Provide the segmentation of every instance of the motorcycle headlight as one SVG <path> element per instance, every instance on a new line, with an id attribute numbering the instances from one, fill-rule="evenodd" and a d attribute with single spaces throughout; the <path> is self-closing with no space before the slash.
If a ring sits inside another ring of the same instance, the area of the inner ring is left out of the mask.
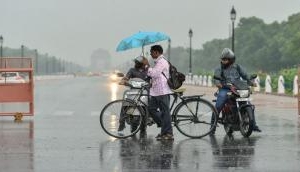
<path id="1" fill-rule="evenodd" d="M 244 98 L 249 97 L 249 90 L 237 90 L 238 93 L 241 98 Z"/>

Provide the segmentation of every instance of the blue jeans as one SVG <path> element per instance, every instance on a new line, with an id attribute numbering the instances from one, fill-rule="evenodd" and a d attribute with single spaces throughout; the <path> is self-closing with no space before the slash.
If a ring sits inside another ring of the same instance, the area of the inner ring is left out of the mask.
<path id="1" fill-rule="evenodd" d="M 170 110 L 169 105 L 170 107 L 170 95 L 163 95 L 159 96 L 151 96 L 149 102 L 148 106 L 150 114 L 153 119 L 157 124 L 159 126 L 161 126 L 161 133 L 162 135 L 167 134 L 173 134 L 172 126 L 171 121 L 171 117 Z"/>
<path id="2" fill-rule="evenodd" d="M 230 90 L 226 88 L 223 88 L 219 89 L 219 90 L 216 101 L 215 107 L 217 110 L 217 119 L 214 119 L 214 116 L 212 116 L 211 121 L 211 123 L 214 123 L 215 120 L 218 120 L 219 115 L 227 100 L 227 94 Z"/>
<path id="3" fill-rule="evenodd" d="M 222 88 L 220 89 L 219 90 L 219 91 L 216 102 L 215 106 L 218 112 L 218 114 L 220 113 L 225 104 L 227 100 L 227 94 L 230 90 L 226 88 Z"/>

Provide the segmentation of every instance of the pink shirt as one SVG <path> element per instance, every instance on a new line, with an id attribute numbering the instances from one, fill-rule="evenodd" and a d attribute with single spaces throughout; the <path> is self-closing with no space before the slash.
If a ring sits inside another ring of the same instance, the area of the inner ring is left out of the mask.
<path id="1" fill-rule="evenodd" d="M 151 77 L 152 79 L 152 86 L 150 89 L 150 95 L 153 96 L 157 96 L 164 95 L 172 93 L 172 92 L 167 83 L 167 80 L 163 74 L 162 75 L 162 71 L 166 76 L 167 77 L 169 77 L 169 64 L 167 60 L 165 60 L 163 55 L 161 55 L 156 59 L 154 61 L 155 64 L 154 67 L 149 67 L 147 75 Z"/>

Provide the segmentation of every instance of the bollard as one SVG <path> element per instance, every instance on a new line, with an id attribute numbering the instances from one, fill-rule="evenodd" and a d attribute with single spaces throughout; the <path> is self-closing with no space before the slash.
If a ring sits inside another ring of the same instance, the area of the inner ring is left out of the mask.
<path id="1" fill-rule="evenodd" d="M 284 79 L 282 75 L 280 75 L 278 81 L 278 94 L 282 95 L 285 94 L 285 88 L 284 83 L 285 83 Z"/>
<path id="2" fill-rule="evenodd" d="M 298 116 L 299 114 L 300 116 L 300 91 L 299 93 L 300 88 L 300 84 L 299 79 L 298 78 Z M 298 77 L 299 78 L 300 74 L 300 63 L 298 66 Z"/>
<path id="3" fill-rule="evenodd" d="M 255 82 L 257 86 L 255 87 L 254 88 L 255 93 L 256 92 L 260 92 L 260 80 L 259 76 L 257 76 L 254 81 Z"/>
<path id="4" fill-rule="evenodd" d="M 268 93 L 266 94 L 271 93 L 272 93 L 271 80 L 271 79 L 270 75 L 267 75 L 265 82 L 265 93 Z"/>
<path id="5" fill-rule="evenodd" d="M 198 76 L 197 75 L 193 75 L 193 83 L 191 84 L 195 85 L 198 85 Z"/>
<path id="6" fill-rule="evenodd" d="M 199 77 L 199 85 L 202 86 L 203 84 L 203 76 L 201 74 Z"/>
<path id="7" fill-rule="evenodd" d="M 212 87 L 212 76 L 209 75 L 208 78 L 207 86 L 210 87 Z"/>
<path id="8" fill-rule="evenodd" d="M 298 77 L 296 74 L 293 81 L 293 96 L 297 96 L 298 94 Z"/>
<path id="9" fill-rule="evenodd" d="M 207 76 L 205 75 L 204 74 L 202 82 L 203 86 L 207 86 Z"/>

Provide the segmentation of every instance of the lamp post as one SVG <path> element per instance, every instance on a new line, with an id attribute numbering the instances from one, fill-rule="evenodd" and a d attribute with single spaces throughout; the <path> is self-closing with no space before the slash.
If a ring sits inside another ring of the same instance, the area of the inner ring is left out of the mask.
<path id="1" fill-rule="evenodd" d="M 2 60 L 3 56 L 3 37 L 1 34 L 0 39 L 0 54 L 1 60 L 1 64 L 0 68 L 2 68 L 2 64 L 3 58 Z"/>
<path id="2" fill-rule="evenodd" d="M 35 72 L 37 76 L 38 73 L 38 53 L 37 49 L 34 50 L 35 54 Z"/>
<path id="3" fill-rule="evenodd" d="M 236 12 L 233 6 L 230 13 L 230 15 L 232 23 L 232 50 L 234 53 L 234 24 L 236 17 Z"/>
<path id="4" fill-rule="evenodd" d="M 21 57 L 22 57 L 21 62 L 21 66 L 23 69 L 23 64 L 24 50 L 24 45 L 21 45 Z"/>
<path id="5" fill-rule="evenodd" d="M 190 29 L 188 35 L 189 33 L 190 43 L 190 49 L 189 56 L 190 54 L 189 59 L 189 73 L 191 76 L 192 72 L 192 39 L 193 33 L 192 29 Z"/>
<path id="6" fill-rule="evenodd" d="M 168 61 L 170 61 L 170 57 L 171 47 L 171 39 L 168 39 Z"/>
<path id="7" fill-rule="evenodd" d="M 0 55 L 2 59 L 3 55 L 3 36 L 1 34 L 0 39 L 0 47 L 1 45 L 0 50 Z"/>
<path id="8" fill-rule="evenodd" d="M 21 45 L 21 56 L 23 59 L 24 55 L 24 45 Z"/>

